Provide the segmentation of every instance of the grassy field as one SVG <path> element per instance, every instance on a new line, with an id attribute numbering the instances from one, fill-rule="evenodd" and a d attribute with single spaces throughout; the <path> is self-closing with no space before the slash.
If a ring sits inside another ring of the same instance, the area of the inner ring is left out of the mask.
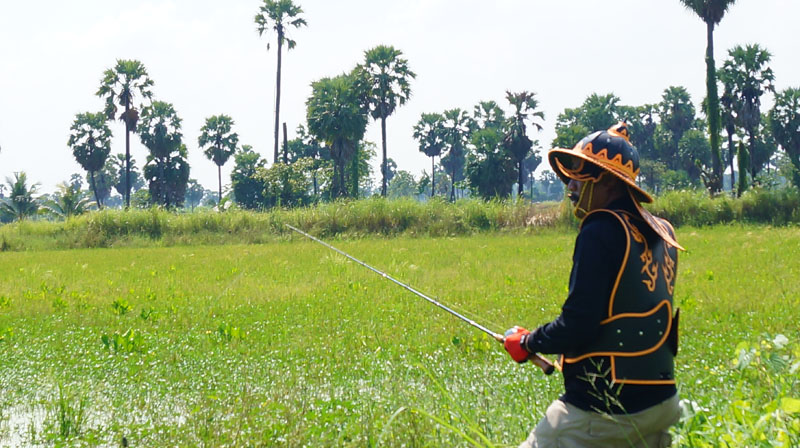
<path id="1" fill-rule="evenodd" d="M 198 246 L 0 253 L 0 446 L 98 446 L 215 446 L 514 446 L 522 440 L 562 388 L 559 376 L 545 377 L 536 367 L 512 363 L 499 344 L 387 281 L 319 245 L 300 238 L 258 245 Z M 679 446 L 799 446 L 800 434 L 800 235 L 799 227 L 721 226 L 679 229 L 680 242 L 690 251 L 681 255 L 675 298 L 682 311 L 681 351 L 677 359 L 679 387 L 688 411 L 674 433 Z M 482 234 L 452 238 L 398 238 L 330 241 L 340 248 L 471 315 L 497 332 L 518 323 L 532 328 L 556 316 L 566 292 L 575 231 L 547 230 L 535 233 Z"/>

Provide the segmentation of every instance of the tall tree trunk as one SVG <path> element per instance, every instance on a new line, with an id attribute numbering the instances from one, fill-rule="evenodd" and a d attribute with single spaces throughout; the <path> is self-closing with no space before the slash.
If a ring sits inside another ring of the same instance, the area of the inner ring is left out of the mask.
<path id="1" fill-rule="evenodd" d="M 160 188 L 159 197 L 155 198 L 159 203 L 164 205 L 168 206 L 166 187 L 165 171 L 164 167 L 167 161 L 160 161 L 156 159 L 156 161 L 159 167 L 159 180 Z"/>
<path id="2" fill-rule="evenodd" d="M 755 167 L 754 163 L 755 145 L 755 128 L 750 128 L 752 129 L 748 129 L 749 141 L 749 152 L 748 157 L 751 180 L 752 184 L 755 185 L 756 178 L 755 177 Z"/>
<path id="3" fill-rule="evenodd" d="M 743 142 L 739 142 L 738 149 L 738 157 L 739 179 L 738 184 L 737 197 L 740 197 L 747 188 L 747 160 L 749 156 Z"/>
<path id="4" fill-rule="evenodd" d="M 354 199 L 358 199 L 358 184 L 359 178 L 357 146 L 356 147 L 354 154 L 352 158 L 351 165 L 352 186 L 351 195 Z"/>
<path id="5" fill-rule="evenodd" d="M 722 190 L 722 164 L 721 160 L 719 136 L 720 130 L 720 122 L 719 101 L 717 89 L 716 75 L 713 46 L 713 36 L 714 24 L 710 20 L 707 24 L 707 47 L 706 54 L 707 76 L 707 109 L 712 161 L 712 173 L 710 185 L 711 195 L 715 194 Z"/>
<path id="6" fill-rule="evenodd" d="M 289 205 L 291 198 L 291 194 L 289 184 L 289 174 L 288 170 L 284 170 L 283 174 L 282 199 L 283 203 Z M 288 151 L 287 128 L 285 121 L 282 126 L 283 128 L 283 162 L 285 166 L 288 166 Z"/>
<path id="7" fill-rule="evenodd" d="M 451 178 L 451 189 L 450 200 L 451 202 L 455 202 L 455 175 L 456 171 L 455 162 L 455 157 L 453 160 L 454 165 L 453 166 Z"/>
<path id="8" fill-rule="evenodd" d="M 798 188 L 800 188 L 800 145 L 796 146 L 794 151 L 789 151 L 787 147 L 786 153 L 787 153 L 794 168 L 792 175 L 794 185 Z"/>
<path id="9" fill-rule="evenodd" d="M 523 187 L 524 183 L 523 174 L 523 166 L 524 158 L 520 160 L 518 165 L 519 169 L 518 178 L 518 198 L 520 201 L 523 197 Z"/>
<path id="10" fill-rule="evenodd" d="M 434 156 L 431 157 L 432 161 L 432 167 L 431 178 L 432 182 L 431 193 L 431 197 L 434 197 L 435 187 L 435 164 L 434 160 L 435 160 Z"/>
<path id="11" fill-rule="evenodd" d="M 285 121 L 283 124 L 283 161 L 285 165 L 288 165 L 288 148 L 287 131 L 287 127 Z"/>
<path id="12" fill-rule="evenodd" d="M 318 192 L 317 173 L 315 169 L 312 176 L 313 183 L 313 187 L 314 195 L 316 197 L 318 196 Z"/>
<path id="13" fill-rule="evenodd" d="M 339 173 L 340 183 L 338 195 L 340 197 L 346 197 L 346 192 L 345 169 L 346 162 L 343 156 L 340 160 L 340 168 Z"/>
<path id="14" fill-rule="evenodd" d="M 282 26 L 278 24 L 278 40 L 277 63 L 276 88 L 275 116 L 274 139 L 274 161 L 276 164 L 278 160 L 279 134 L 279 119 L 280 105 L 281 83 L 282 50 L 282 46 L 284 38 L 284 34 Z"/>
<path id="15" fill-rule="evenodd" d="M 728 144 L 730 161 L 731 175 L 731 193 L 733 194 L 735 191 L 735 182 L 734 159 L 734 153 L 733 132 L 730 130 L 727 131 L 728 137 Z"/>
<path id="16" fill-rule="evenodd" d="M 95 179 L 95 172 L 91 170 L 90 175 L 90 181 L 93 193 L 94 193 L 96 202 L 99 210 L 102 210 L 102 204 L 97 193 L 97 191 Z"/>
<path id="17" fill-rule="evenodd" d="M 130 174 L 130 138 L 129 113 L 130 109 L 129 100 L 126 99 L 125 106 L 125 115 L 126 139 L 126 157 L 125 172 L 126 180 L 125 193 L 126 191 L 125 197 L 126 209 L 130 209 L 130 193 L 131 189 Z"/>
<path id="18" fill-rule="evenodd" d="M 221 165 L 218 165 L 218 211 L 222 211 L 221 206 L 221 201 L 222 197 L 221 190 Z"/>
<path id="19" fill-rule="evenodd" d="M 386 197 L 387 191 L 387 173 L 388 169 L 387 158 L 386 128 L 386 118 L 383 112 L 383 105 L 381 105 L 382 112 L 381 121 L 382 145 L 382 186 L 381 193 L 383 197 Z"/>

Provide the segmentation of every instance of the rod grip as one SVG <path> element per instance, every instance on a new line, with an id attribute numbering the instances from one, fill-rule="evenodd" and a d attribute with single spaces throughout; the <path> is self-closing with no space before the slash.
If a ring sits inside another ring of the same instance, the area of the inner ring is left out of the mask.
<path id="1" fill-rule="evenodd" d="M 554 372 L 555 368 L 554 364 L 548 360 L 536 354 L 532 354 L 528 359 L 529 361 L 537 366 L 542 369 L 545 375 L 550 375 Z"/>

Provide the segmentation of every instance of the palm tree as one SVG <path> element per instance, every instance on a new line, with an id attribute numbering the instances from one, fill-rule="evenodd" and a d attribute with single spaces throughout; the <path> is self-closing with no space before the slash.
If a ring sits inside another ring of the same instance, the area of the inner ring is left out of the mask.
<path id="1" fill-rule="evenodd" d="M 505 113 L 495 101 L 491 100 L 489 101 L 481 101 L 476 105 L 474 106 L 472 118 L 467 121 L 471 131 L 474 132 L 481 129 L 490 128 L 498 129 L 502 128 L 506 120 Z M 452 116 L 448 118 L 453 118 Z"/>
<path id="2" fill-rule="evenodd" d="M 716 25 L 720 23 L 728 9 L 734 4 L 736 0 L 680 0 L 683 5 L 692 11 L 706 24 L 707 32 L 706 65 L 707 102 L 708 124 L 711 145 L 713 178 L 711 184 L 712 194 L 722 190 L 722 168 L 719 139 L 720 129 L 720 105 L 717 90 L 716 73 L 713 43 L 713 32 Z"/>
<path id="3" fill-rule="evenodd" d="M 208 159 L 213 161 L 218 167 L 219 194 L 220 202 L 222 198 L 221 181 L 221 168 L 235 152 L 238 144 L 238 134 L 232 131 L 232 127 L 234 123 L 231 117 L 223 114 L 207 118 L 205 124 L 201 129 L 201 134 L 198 138 L 198 144 L 201 149 L 205 148 L 204 153 Z"/>
<path id="4" fill-rule="evenodd" d="M 419 150 L 431 158 L 432 169 L 431 173 L 432 181 L 431 196 L 434 197 L 435 187 L 435 157 L 440 156 L 445 146 L 445 136 L 443 123 L 444 121 L 444 116 L 436 113 L 423 113 L 419 121 L 414 127 L 413 137 L 419 142 Z"/>
<path id="5" fill-rule="evenodd" d="M 150 191 L 152 202 L 166 206 L 175 205 L 184 200 L 185 183 L 181 184 L 182 176 L 176 174 L 172 168 L 177 168 L 179 173 L 183 173 L 185 162 L 180 152 L 182 143 L 181 122 L 172 104 L 161 101 L 154 101 L 151 106 L 146 107 L 143 111 L 141 119 L 137 129 L 142 143 L 150 152 L 147 165 L 144 170 L 146 178 L 151 179 Z M 188 169 L 186 169 L 186 180 L 188 183 Z"/>
<path id="6" fill-rule="evenodd" d="M 138 109 L 144 107 L 140 103 L 138 107 L 134 103 L 135 97 L 140 96 L 144 99 L 152 99 L 152 93 L 150 89 L 154 83 L 149 77 L 143 64 L 136 60 L 117 60 L 116 67 L 106 70 L 100 87 L 96 93 L 97 96 L 104 97 L 106 101 L 105 112 L 110 121 L 116 118 L 117 106 L 122 106 L 125 110 L 117 117 L 125 123 L 126 133 L 125 200 L 126 208 L 130 208 L 130 195 L 131 185 L 130 172 L 131 168 L 130 151 L 130 132 L 135 132 L 139 114 Z"/>
<path id="7" fill-rule="evenodd" d="M 286 27 L 291 26 L 296 28 L 307 25 L 306 21 L 298 16 L 303 13 L 302 8 L 289 0 L 264 0 L 259 12 L 255 17 L 255 22 L 258 26 L 259 37 L 271 28 L 276 31 L 278 44 L 277 59 L 276 97 L 275 110 L 274 145 L 274 163 L 278 162 L 280 97 L 281 89 L 282 47 L 285 41 L 289 50 L 296 46 L 296 42 L 286 36 Z"/>
<path id="8" fill-rule="evenodd" d="M 772 133 L 775 139 L 783 148 L 789 157 L 794 167 L 792 180 L 796 187 L 800 188 L 800 88 L 788 88 L 776 94 L 774 107 L 769 111 L 769 121 Z"/>
<path id="9" fill-rule="evenodd" d="M 723 82 L 732 86 L 731 92 L 739 106 L 737 113 L 741 126 L 747 131 L 749 142 L 750 160 L 749 167 L 751 179 L 755 181 L 755 168 L 753 155 L 755 151 L 757 129 L 761 121 L 760 97 L 768 91 L 774 92 L 774 75 L 768 64 L 771 58 L 771 54 L 757 44 L 743 46 L 737 45 L 729 51 L 729 58 L 724 62 L 721 73 Z"/>
<path id="10" fill-rule="evenodd" d="M 695 109 L 688 92 L 683 86 L 670 86 L 664 90 L 661 101 L 658 105 L 661 119 L 661 127 L 669 133 L 668 144 L 668 150 L 661 155 L 670 167 L 672 169 L 680 169 L 680 162 L 678 156 L 678 145 L 682 138 L 685 132 L 693 127 L 695 120 Z"/>
<path id="11" fill-rule="evenodd" d="M 78 163 L 89 173 L 91 186 L 98 208 L 102 210 L 102 202 L 99 195 L 94 175 L 104 167 L 110 151 L 110 139 L 112 134 L 106 123 L 106 116 L 102 113 L 87 113 L 78 113 L 70 129 L 72 131 L 67 144 L 72 148 L 73 154 Z"/>
<path id="12" fill-rule="evenodd" d="M 544 113 L 538 110 L 538 101 L 535 97 L 535 93 L 526 91 L 515 93 L 507 91 L 505 96 L 514 109 L 513 117 L 509 117 L 508 130 L 504 138 L 503 144 L 506 149 L 515 159 L 518 165 L 518 197 L 522 199 L 524 180 L 524 169 L 523 164 L 525 160 L 530 153 L 533 143 L 527 136 L 526 128 L 528 120 L 538 131 L 542 131 L 542 127 L 539 123 L 532 121 L 536 118 L 544 120 Z"/>
<path id="13" fill-rule="evenodd" d="M 442 164 L 451 172 L 451 189 L 450 200 L 455 202 L 455 186 L 457 174 L 464 169 L 465 161 L 465 150 L 472 132 L 473 121 L 466 112 L 458 108 L 444 111 L 444 138 L 448 151 L 447 156 L 442 158 Z M 493 108 L 488 109 L 494 111 L 491 115 L 493 118 L 497 116 Z M 501 113 L 501 109 L 497 108 Z"/>
<path id="14" fill-rule="evenodd" d="M 38 183 L 28 186 L 27 181 L 27 176 L 25 172 L 14 172 L 14 179 L 6 178 L 6 183 L 9 190 L 8 197 L 0 199 L 0 213 L 11 216 L 14 220 L 21 221 L 37 212 L 39 207 L 38 200 L 32 196 L 38 192 Z"/>
<path id="15" fill-rule="evenodd" d="M 735 193 L 736 189 L 735 187 L 736 183 L 734 164 L 734 156 L 736 152 L 736 148 L 734 144 L 733 138 L 736 133 L 738 117 L 737 114 L 740 109 L 737 99 L 733 93 L 734 86 L 730 84 L 730 80 L 723 80 L 724 88 L 723 94 L 719 99 L 722 122 L 727 133 L 729 162 L 731 171 L 731 194 Z"/>
<path id="16" fill-rule="evenodd" d="M 381 195 L 385 197 L 387 192 L 387 155 L 386 132 L 386 120 L 395 110 L 397 106 L 405 104 L 411 96 L 410 80 L 417 76 L 409 69 L 407 60 L 401 57 L 403 53 L 392 46 L 380 45 L 365 51 L 365 61 L 361 68 L 366 76 L 368 104 L 373 119 L 381 119 L 382 151 L 382 180 Z"/>
<path id="17" fill-rule="evenodd" d="M 306 102 L 308 131 L 319 141 L 325 143 L 334 162 L 334 170 L 332 186 L 332 197 L 346 196 L 345 169 L 347 162 L 351 160 L 356 153 L 359 143 L 364 135 L 368 119 L 362 106 L 358 90 L 355 86 L 356 81 L 352 73 L 340 75 L 334 78 L 325 78 L 312 83 L 312 93 Z"/>
<path id="18" fill-rule="evenodd" d="M 79 215 L 88 211 L 90 199 L 84 196 L 80 189 L 69 183 L 63 182 L 57 186 L 58 190 L 55 196 L 55 200 L 48 200 L 43 203 L 43 207 L 52 214 L 62 219 L 67 219 L 73 216 Z"/>

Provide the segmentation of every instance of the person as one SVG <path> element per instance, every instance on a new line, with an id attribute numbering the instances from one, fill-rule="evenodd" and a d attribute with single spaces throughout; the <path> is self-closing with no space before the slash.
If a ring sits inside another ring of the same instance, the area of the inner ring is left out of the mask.
<path id="1" fill-rule="evenodd" d="M 678 421 L 680 414 L 673 359 L 677 352 L 678 311 L 673 314 L 673 294 L 676 277 L 678 244 L 672 227 L 666 220 L 655 217 L 641 206 L 642 202 L 652 202 L 652 198 L 635 183 L 640 168 L 638 152 L 630 142 L 627 125 L 621 122 L 605 131 L 595 132 L 582 139 L 573 149 L 554 148 L 548 154 L 550 165 L 568 189 L 580 227 L 575 245 L 567 299 L 558 318 L 530 332 L 520 326 L 507 331 L 504 346 L 515 361 L 524 362 L 535 353 L 559 354 L 558 369 L 562 370 L 565 392 L 549 406 L 544 416 L 520 447 L 668 447 L 672 442 L 667 429 Z"/>

